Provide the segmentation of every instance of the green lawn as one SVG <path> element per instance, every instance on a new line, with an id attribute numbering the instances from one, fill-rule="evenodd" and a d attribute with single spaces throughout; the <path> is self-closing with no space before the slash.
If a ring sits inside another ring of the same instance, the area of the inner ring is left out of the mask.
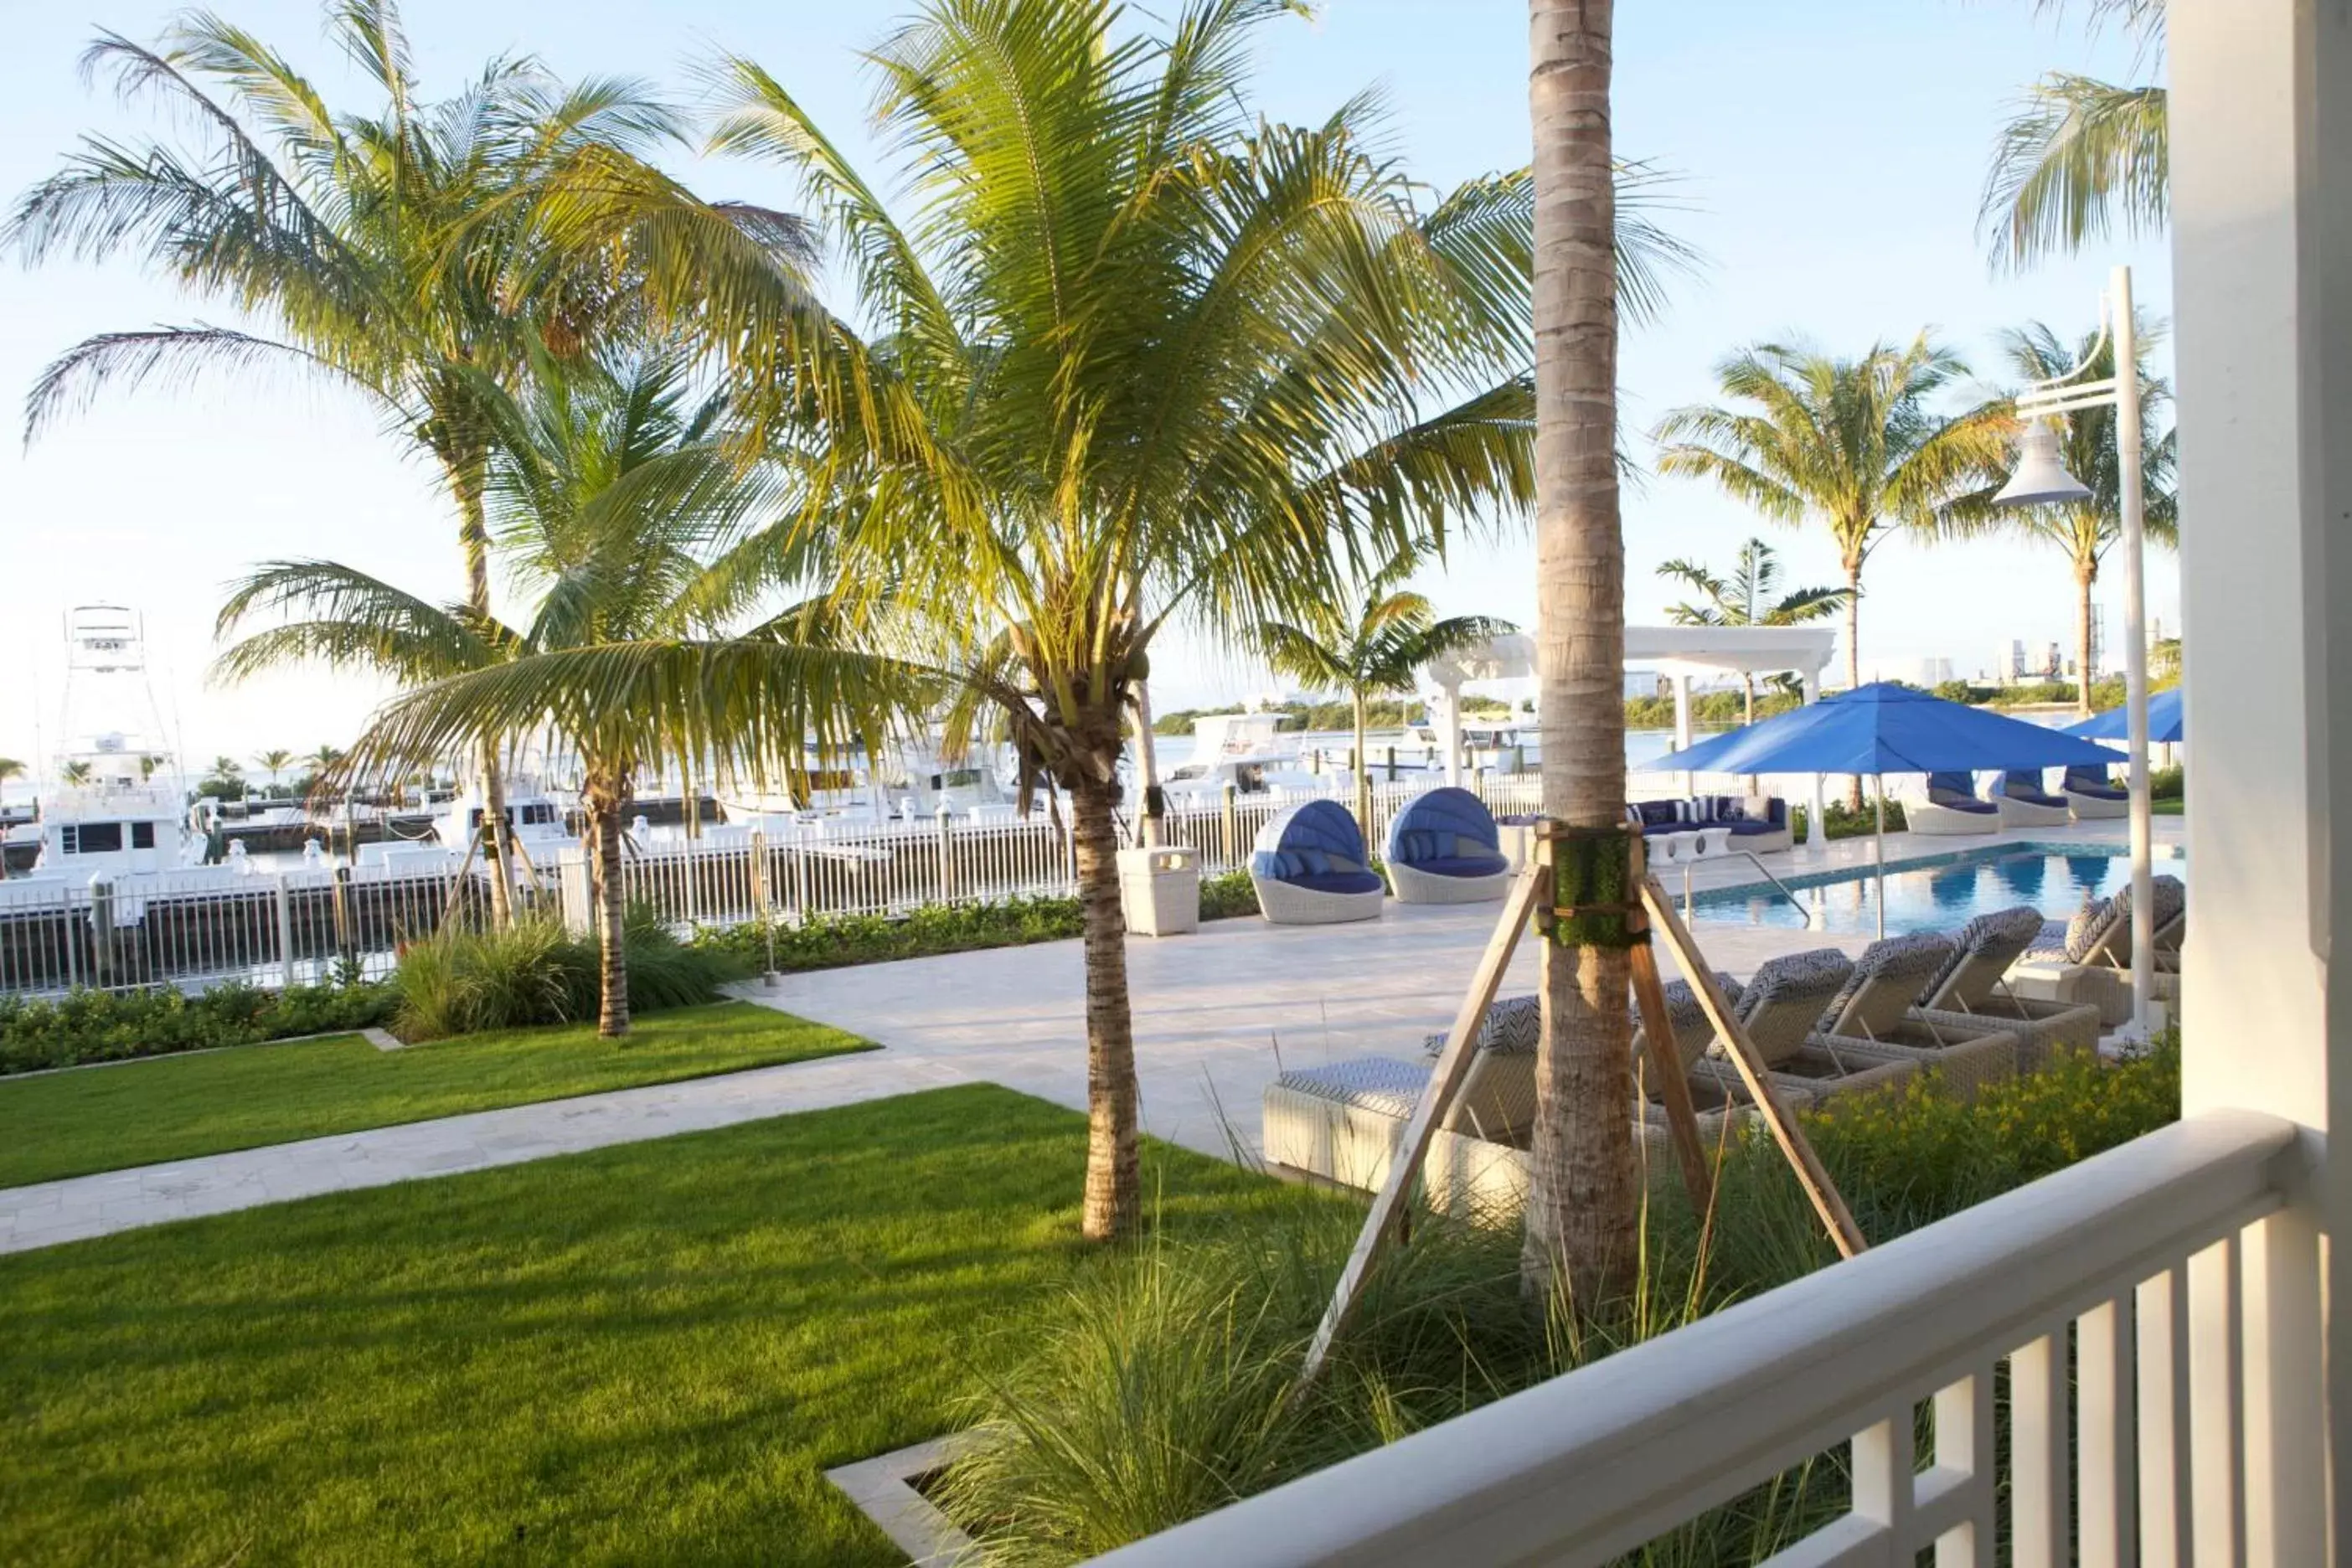
<path id="1" fill-rule="evenodd" d="M 871 1047 L 861 1038 L 747 1003 L 724 1003 L 644 1016 L 622 1046 L 597 1040 L 593 1023 L 485 1033 L 385 1052 L 356 1036 L 279 1045 L 259 1045 L 0 1080 L 0 1187 L 620 1088 L 692 1078 Z"/>
<path id="2" fill-rule="evenodd" d="M 2182 797 L 2153 799 L 2150 804 L 2151 815 L 2183 816 L 2185 802 Z"/>
<path id="3" fill-rule="evenodd" d="M 1086 1257 L 1076 1238 L 1086 1131 L 1083 1117 L 990 1085 L 950 1089 L 476 1173 L 322 1197 L 0 1258 L 0 1563 L 42 1564 L 886 1563 L 904 1559 L 822 1479 L 822 1468 L 937 1436 Z M 1147 1142 L 1145 1184 L 1161 1227 L 1187 1227 L 1215 1213 L 1314 1198 L 1218 1162 Z"/>

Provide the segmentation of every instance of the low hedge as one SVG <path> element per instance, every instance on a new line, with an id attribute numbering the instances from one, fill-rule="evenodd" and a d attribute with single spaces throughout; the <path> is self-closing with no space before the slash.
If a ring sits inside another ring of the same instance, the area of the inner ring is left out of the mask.
<path id="1" fill-rule="evenodd" d="M 378 1026 L 389 1023 L 398 1005 L 397 991 L 389 984 L 362 982 L 268 992 L 239 983 L 224 984 L 194 995 L 166 988 L 115 992 L 82 990 L 51 1001 L 0 996 L 0 1075 Z"/>
<path id="2" fill-rule="evenodd" d="M 1083 935 L 1083 914 L 1076 898 L 1043 896 L 971 905 L 925 905 L 901 916 L 869 914 L 827 916 L 799 925 L 753 923 L 698 931 L 693 946 L 722 954 L 747 973 L 763 972 L 771 963 L 778 973 L 794 973 L 1071 939 Z M 1202 879 L 1201 918 L 1216 920 L 1257 914 L 1255 891 L 1245 870 Z"/>

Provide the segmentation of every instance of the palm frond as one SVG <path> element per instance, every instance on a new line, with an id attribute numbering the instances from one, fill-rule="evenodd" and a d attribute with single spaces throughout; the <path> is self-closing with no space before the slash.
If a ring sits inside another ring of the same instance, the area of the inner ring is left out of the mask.
<path id="1" fill-rule="evenodd" d="M 2163 87 L 2121 87 L 2080 75 L 2051 72 L 2032 88 L 2000 132 L 1980 204 L 1980 220 L 1997 267 L 2022 268 L 2047 255 L 2074 254 L 2117 231 L 2133 237 L 2161 232 L 2168 216 L 2168 97 Z"/>

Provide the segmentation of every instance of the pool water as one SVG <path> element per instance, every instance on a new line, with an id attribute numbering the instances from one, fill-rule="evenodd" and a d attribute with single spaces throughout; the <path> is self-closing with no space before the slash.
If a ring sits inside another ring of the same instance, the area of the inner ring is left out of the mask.
<path id="1" fill-rule="evenodd" d="M 1887 872 L 1885 934 L 1955 931 L 1977 915 L 2025 903 L 2059 921 L 2069 919 L 2086 899 L 2108 898 L 2130 880 L 2128 855 L 2011 845 L 2003 848 L 1963 852 L 1948 863 Z M 1811 929 L 1833 933 L 1875 934 L 1875 874 L 1867 867 L 1800 880 L 1793 889 L 1811 914 Z M 1747 887 L 1698 895 L 1695 912 L 1699 922 L 1802 929 L 1809 923 L 1777 890 Z M 2156 873 L 2186 879 L 2186 860 L 2177 856 L 2155 860 Z"/>

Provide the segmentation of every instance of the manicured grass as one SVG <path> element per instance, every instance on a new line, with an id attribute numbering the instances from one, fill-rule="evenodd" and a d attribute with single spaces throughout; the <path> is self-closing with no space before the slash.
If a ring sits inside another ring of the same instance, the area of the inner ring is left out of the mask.
<path id="1" fill-rule="evenodd" d="M 929 1438 L 960 1424 L 963 1399 L 1019 1352 L 1062 1286 L 1098 1257 L 1076 1240 L 1086 1132 L 1082 1117 L 990 1085 L 950 1089 L 490 1171 L 243 1212 L 0 1258 L 0 1561 L 14 1564 L 540 1563 L 857 1564 L 905 1560 L 824 1482 L 822 1468 Z M 1147 1142 L 1144 1181 L 1162 1232 L 1181 1233 L 1214 1215 L 1317 1199 L 1218 1162 Z"/>
<path id="2" fill-rule="evenodd" d="M 2153 799 L 2150 803 L 2151 815 L 2165 816 L 2182 816 L 2186 805 L 2183 797 Z"/>
<path id="3" fill-rule="evenodd" d="M 0 1080 L 0 1187 L 626 1087 L 681 1079 L 871 1047 L 857 1037 L 746 1003 L 727 1003 L 647 1015 L 638 1019 L 625 1044 L 598 1041 L 593 1023 L 483 1033 L 385 1052 L 358 1037 L 253 1046 Z"/>

